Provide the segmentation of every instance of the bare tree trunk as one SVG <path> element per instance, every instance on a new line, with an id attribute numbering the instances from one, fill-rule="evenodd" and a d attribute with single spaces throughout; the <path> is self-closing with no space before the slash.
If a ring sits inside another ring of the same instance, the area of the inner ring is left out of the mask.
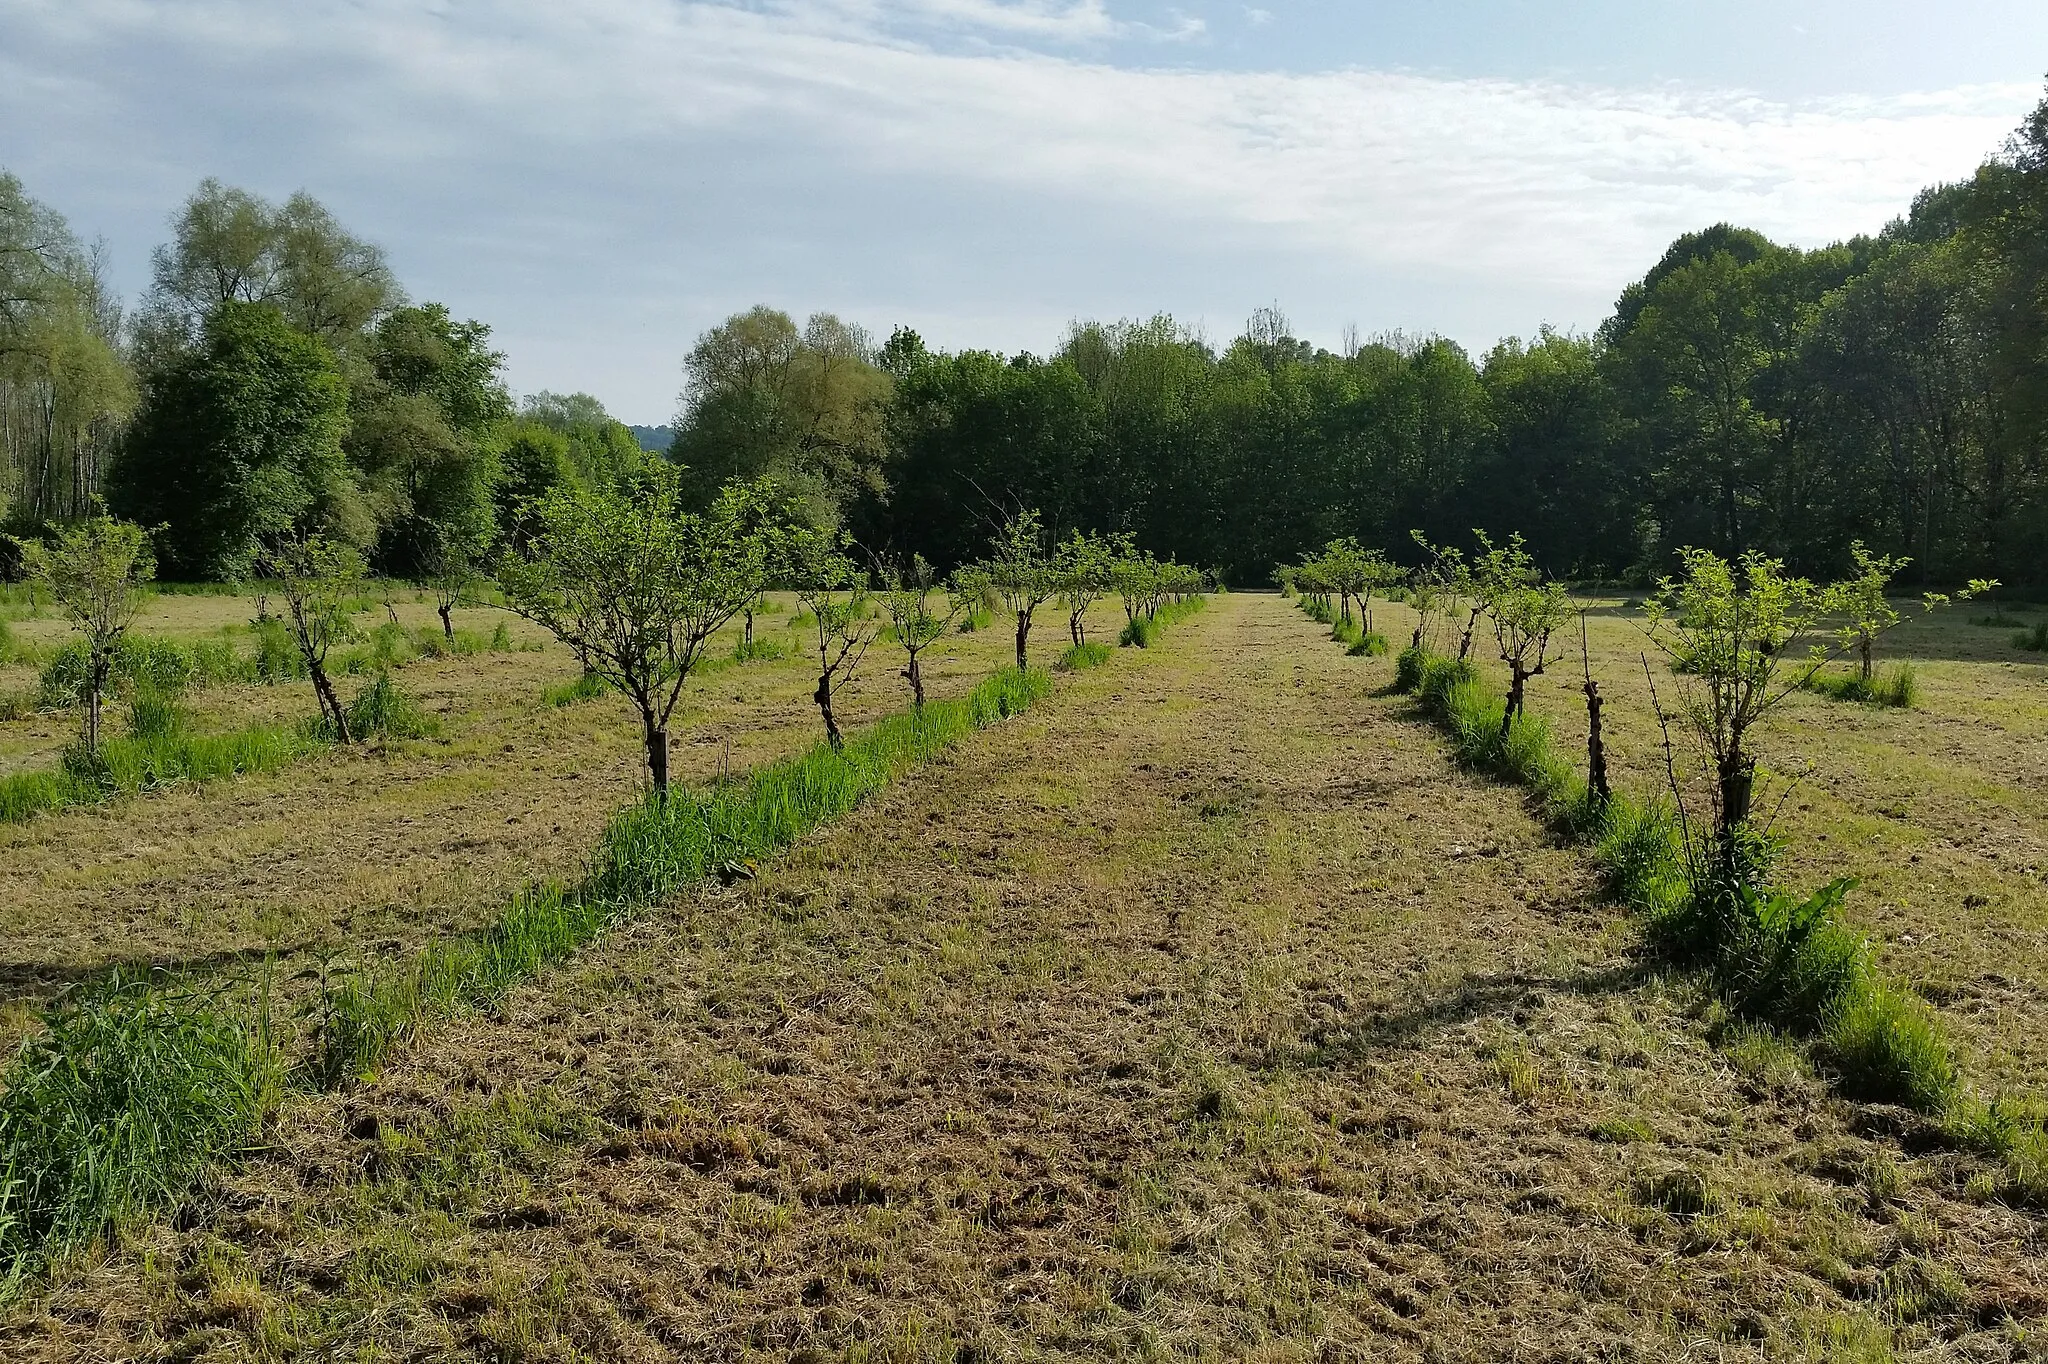
<path id="1" fill-rule="evenodd" d="M 669 789 L 669 755 L 667 728 L 656 719 L 652 709 L 643 704 L 642 711 L 644 741 L 651 782 L 656 795 L 665 802 Z"/>
<path id="2" fill-rule="evenodd" d="M 1603 700 L 1599 693 L 1598 684 L 1588 676 L 1583 685 L 1587 703 L 1589 725 L 1588 740 L 1589 784 L 1599 805 L 1604 808 L 1612 798 L 1605 757 L 1601 715 Z"/>
<path id="3" fill-rule="evenodd" d="M 1873 672 L 1872 655 L 1872 641 L 1870 636 L 1866 634 L 1859 641 L 1859 647 L 1862 679 L 1866 684 L 1870 681 Z"/>
<path id="4" fill-rule="evenodd" d="M 1030 613 L 1020 609 L 1017 614 L 1015 641 L 1016 665 L 1020 671 L 1026 670 L 1027 642 L 1030 625 Z"/>
<path id="5" fill-rule="evenodd" d="M 826 728 L 828 743 L 835 752 L 843 749 L 843 739 L 833 711 L 832 674 L 828 671 L 821 673 L 814 699 L 819 708 Z"/>
<path id="6" fill-rule="evenodd" d="M 442 623 L 446 640 L 452 643 L 454 638 L 452 623 L 452 603 L 443 601 L 437 604 L 437 611 Z"/>
<path id="7" fill-rule="evenodd" d="M 1500 732 L 1501 738 L 1505 740 L 1511 729 L 1513 720 L 1522 708 L 1527 675 L 1520 664 L 1511 661 L 1511 684 L 1507 695 Z"/>
<path id="8" fill-rule="evenodd" d="M 913 707 L 921 711 L 926 701 L 922 678 L 920 661 L 917 654 L 913 653 L 909 655 L 907 667 L 900 674 L 909 681 L 913 692 Z"/>
<path id="9" fill-rule="evenodd" d="M 1472 645 L 1477 620 L 1481 613 L 1480 609 L 1474 608 L 1468 617 L 1468 623 L 1462 636 L 1458 658 L 1463 661 L 1469 656 L 1469 652 Z"/>
<path id="10" fill-rule="evenodd" d="M 345 745 L 354 742 L 350 732 L 345 709 L 341 705 L 325 671 L 323 661 L 308 652 L 307 657 L 310 678 L 323 711 L 329 718 L 338 741 Z"/>

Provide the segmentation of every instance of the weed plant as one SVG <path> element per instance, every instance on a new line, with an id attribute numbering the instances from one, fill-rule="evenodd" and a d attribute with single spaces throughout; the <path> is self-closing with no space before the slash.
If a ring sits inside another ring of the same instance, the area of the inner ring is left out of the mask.
<path id="1" fill-rule="evenodd" d="M 2048 652 L 2048 620 L 2035 625 L 2031 631 L 2022 631 L 2014 635 L 2012 642 L 2015 648 L 2036 652 Z"/>
<path id="2" fill-rule="evenodd" d="M 1390 647 L 1385 636 L 1377 631 L 1368 631 L 1360 630 L 1357 638 L 1351 641 L 1346 651 L 1349 656 L 1358 657 L 1362 656 L 1373 657 L 1384 656 Z"/>

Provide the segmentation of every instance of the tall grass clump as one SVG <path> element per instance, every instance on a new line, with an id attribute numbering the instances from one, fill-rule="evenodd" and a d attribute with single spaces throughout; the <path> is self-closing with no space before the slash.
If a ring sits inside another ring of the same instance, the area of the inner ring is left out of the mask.
<path id="1" fill-rule="evenodd" d="M 496 922 L 480 934 L 436 944 L 395 967 L 344 977 L 323 993 L 312 1074 L 328 1083 L 367 1073 L 429 1017 L 489 1002 L 550 963 L 562 960 L 611 924 L 687 886 L 717 875 L 750 875 L 755 864 L 820 825 L 846 813 L 905 769 L 927 759 L 971 732 L 1021 712 L 1051 692 L 1048 675 L 1011 668 L 987 678 L 965 698 L 937 701 L 887 718 L 835 748 L 823 742 L 799 757 L 767 766 L 745 778 L 694 792 L 672 787 L 665 799 L 653 794 L 613 818 L 579 884 L 532 886 L 515 897 Z"/>
<path id="2" fill-rule="evenodd" d="M 175 1199 L 213 1157 L 240 1144 L 256 1122 L 274 1082 L 275 1070 L 263 1029 L 234 1016 L 219 1000 L 118 973 L 74 995 L 47 1014 L 45 1031 L 26 1043 L 7 1068 L 0 1099 L 0 1252 L 0 1289 L 11 1294 L 32 1271 L 101 1237 L 117 1222 Z"/>
<path id="3" fill-rule="evenodd" d="M 283 726 L 258 726 L 215 734 L 191 734 L 185 713 L 174 696 L 144 686 L 131 694 L 129 733 L 103 740 L 96 749 L 77 743 L 66 749 L 56 769 L 11 774 L 0 779 L 0 822 L 19 822 L 35 815 L 234 775 L 281 770 L 326 741 L 314 729 Z"/>
<path id="4" fill-rule="evenodd" d="M 1390 648 L 1385 636 L 1377 631 L 1359 630 L 1355 639 L 1351 640 L 1346 655 L 1354 657 L 1376 657 L 1385 655 Z"/>
<path id="5" fill-rule="evenodd" d="M 1901 662 L 1878 669 L 1867 679 L 1856 673 L 1816 672 L 1802 683 L 1807 690 L 1841 701 L 1850 701 L 1892 708 L 1911 708 L 1919 698 L 1917 677 L 1910 664 Z"/>
<path id="6" fill-rule="evenodd" d="M 599 675 L 585 671 L 570 682 L 548 686 L 542 692 L 543 704 L 559 708 L 594 699 L 605 694 L 609 689 L 609 684 Z"/>
<path id="7" fill-rule="evenodd" d="M 1066 672 L 1080 671 L 1106 664 L 1114 656 L 1111 647 L 1098 641 L 1089 641 L 1084 643 L 1072 646 L 1063 652 L 1055 665 L 1055 671 Z"/>
<path id="8" fill-rule="evenodd" d="M 346 712 L 349 733 L 358 740 L 376 735 L 398 738 L 419 738 L 434 732 L 432 720 L 416 702 L 396 686 L 388 672 L 379 672 L 375 679 L 361 690 L 348 706 Z"/>
<path id="9" fill-rule="evenodd" d="M 2048 620 L 2035 625 L 2031 631 L 2022 631 L 2014 635 L 2012 641 L 2014 648 L 2036 652 L 2048 652 Z"/>

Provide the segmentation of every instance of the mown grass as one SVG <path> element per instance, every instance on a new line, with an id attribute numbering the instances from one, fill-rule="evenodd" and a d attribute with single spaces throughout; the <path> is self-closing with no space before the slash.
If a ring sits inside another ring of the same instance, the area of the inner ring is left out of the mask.
<path id="1" fill-rule="evenodd" d="M 328 1084 L 362 1075 L 429 1019 L 495 999 L 519 981 L 566 957 L 617 920 L 709 875 L 740 876 L 814 827 L 843 814 L 902 772 L 974 731 L 1020 712 L 1051 692 L 1047 674 L 1005 669 L 966 695 L 886 718 L 835 750 L 824 744 L 737 781 L 642 802 L 613 819 L 577 886 L 546 882 L 520 891 L 486 930 L 433 945 L 403 962 L 367 971 L 337 973 L 318 990 L 312 1053 L 295 1068 L 301 1077 Z M 112 1223 L 174 1197 L 217 1154 L 245 1138 L 269 1100 L 279 1068 L 265 1011 L 229 1010 L 171 984 L 114 978 L 55 1009 L 6 1072 L 0 1110 L 0 1249 L 10 1290 L 44 1263 L 104 1233 Z M 367 727 L 417 723 L 409 702 L 381 675 L 350 709 Z"/>
<path id="2" fill-rule="evenodd" d="M 1480 680 L 1469 663 L 1410 648 L 1397 661 L 1396 687 L 1413 695 L 1448 734 L 1460 763 L 1530 788 L 1549 823 L 1570 837 L 1590 843 L 1612 893 L 1641 917 L 1649 942 L 1676 963 L 1706 972 L 1723 1001 L 1737 1014 L 1805 1039 L 1839 1091 L 1852 1098 L 1899 1104 L 1939 1118 L 1951 1139 L 2004 1161 L 2003 1195 L 2016 1203 L 2048 1206 L 2048 1144 L 2037 1113 L 1972 1095 L 1939 1021 L 1921 999 L 1879 972 L 1864 941 L 1841 920 L 1838 910 L 1854 882 L 1841 879 L 1804 898 L 1767 884 L 1775 848 L 1760 838 L 1747 850 L 1752 872 L 1743 885 L 1718 884 L 1689 866 L 1679 825 L 1666 805 L 1639 802 L 1619 793 L 1602 803 L 1552 743 L 1547 722 L 1525 711 L 1502 731 L 1505 702 Z"/>

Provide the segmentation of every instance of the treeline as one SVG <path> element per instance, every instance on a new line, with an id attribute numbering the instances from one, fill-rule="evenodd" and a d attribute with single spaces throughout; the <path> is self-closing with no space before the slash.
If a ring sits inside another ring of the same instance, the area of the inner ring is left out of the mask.
<path id="1" fill-rule="evenodd" d="M 415 578 L 488 556 L 517 530 L 518 508 L 555 485 L 611 482 L 646 459 L 631 431 L 588 395 L 537 394 L 515 409 L 485 323 L 455 318 L 443 304 L 410 301 L 378 248 L 351 233 L 303 192 L 278 205 L 209 179 L 173 218 L 171 240 L 154 251 L 152 289 L 129 317 L 102 284 L 102 252 L 82 245 L 60 217 L 28 197 L 17 179 L 0 172 L 0 508 L 8 531 L 32 537 L 86 516 L 97 496 L 124 517 L 156 529 L 155 556 L 165 577 L 194 580 L 239 577 L 279 541 L 319 533 L 366 553 L 378 571 Z"/>
<path id="2" fill-rule="evenodd" d="M 1797 571 L 1826 577 L 1848 570 L 1851 542 L 1914 560 L 1906 581 L 1927 585 L 1989 576 L 2040 587 L 2048 567 L 2048 101 L 1970 181 L 1930 189 L 1882 233 L 1807 252 L 1725 224 L 1679 238 L 1591 337 L 1551 331 L 1501 342 L 1476 360 L 1447 339 L 1391 337 L 1332 353 L 1293 338 L 1283 315 L 1268 310 L 1221 350 L 1170 319 L 1075 326 L 1052 356 L 932 352 L 904 329 L 877 347 L 825 316 L 800 331 L 787 316 L 758 309 L 709 332 L 691 358 L 674 454 L 702 471 L 780 473 L 837 507 L 861 538 L 957 563 L 1009 506 L 1041 507 L 1051 526 L 1127 531 L 1153 550 L 1221 568 L 1233 582 L 1267 581 L 1274 565 L 1336 537 L 1406 548 L 1412 528 L 1439 540 L 1520 531 L 1545 572 L 1579 578 L 1647 577 L 1669 571 L 1679 546 L 1768 551 Z"/>
<path id="3" fill-rule="evenodd" d="M 1389 545 L 1519 531 L 1545 573 L 1572 578 L 1648 578 L 1669 570 L 1678 547 L 1763 551 L 1819 578 L 1847 571 L 1852 543 L 1913 562 L 1904 581 L 1929 586 L 1981 577 L 2037 588 L 2048 578 L 2048 100 L 1971 180 L 1930 189 L 1882 233 L 1807 252 L 1725 224 L 1679 238 L 1592 336 L 1543 331 L 1472 357 L 1450 340 L 1393 336 L 1331 352 L 1300 341 L 1274 309 L 1221 349 L 1168 318 L 1075 326 L 1051 356 L 934 352 L 903 328 L 883 342 L 827 313 L 806 322 L 760 307 L 707 331 L 688 356 L 671 454 L 697 507 L 734 479 L 770 478 L 819 524 L 843 528 L 871 551 L 960 565 L 1016 510 L 1038 508 L 1055 539 L 1073 530 L 1126 534 L 1142 547 L 1250 583 L 1333 538 Z M 153 527 L 166 576 L 230 577 L 279 535 L 321 532 L 363 547 L 381 572 L 417 576 L 498 553 L 521 536 L 521 509 L 557 483 L 596 486 L 642 467 L 640 444 L 592 398 L 540 396 L 514 412 L 486 326 L 406 298 L 382 257 L 303 193 L 278 206 L 209 180 L 176 217 L 147 298 L 129 320 L 100 283 L 99 258 L 9 178 L 0 178 L 0 491 L 17 534 L 78 517 L 101 490 L 115 511 Z"/>

